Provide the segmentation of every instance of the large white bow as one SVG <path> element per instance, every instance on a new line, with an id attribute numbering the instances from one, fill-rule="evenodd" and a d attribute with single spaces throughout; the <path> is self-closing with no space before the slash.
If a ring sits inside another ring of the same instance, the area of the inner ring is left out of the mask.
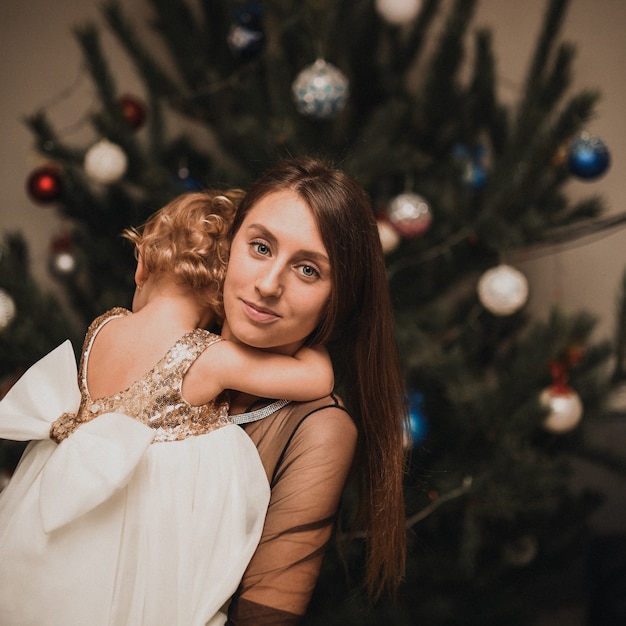
<path id="1" fill-rule="evenodd" d="M 106 413 L 80 426 L 57 446 L 42 471 L 40 487 L 40 510 L 44 532 L 49 533 L 74 520 L 103 502 L 128 483 L 137 464 L 154 438 L 155 431 L 139 421 L 121 413 Z M 50 424 L 64 413 L 76 413 L 80 403 L 76 362 L 71 342 L 67 340 L 32 366 L 13 386 L 0 403 L 0 438 L 22 441 L 49 439 Z"/>

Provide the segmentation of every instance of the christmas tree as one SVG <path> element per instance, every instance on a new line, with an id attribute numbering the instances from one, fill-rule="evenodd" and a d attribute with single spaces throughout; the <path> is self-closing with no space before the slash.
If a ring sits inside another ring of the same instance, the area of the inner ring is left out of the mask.
<path id="1" fill-rule="evenodd" d="M 606 170 L 610 159 L 603 141 L 584 132 L 600 95 L 589 90 L 571 93 L 574 47 L 559 40 L 567 1 L 547 0 L 545 17 L 518 101 L 511 107 L 499 103 L 492 33 L 486 29 L 470 32 L 477 0 L 246 1 L 149 0 L 149 23 L 160 44 L 147 43 L 145 24 L 132 24 L 119 1 L 109 0 L 102 7 L 103 21 L 135 66 L 142 83 L 142 94 L 120 93 L 101 44 L 102 24 L 76 27 L 75 36 L 98 97 L 98 109 L 89 120 L 95 139 L 88 145 L 73 145 L 57 132 L 44 109 L 26 118 L 44 162 L 27 182 L 32 199 L 53 206 L 72 223 L 72 231 L 54 240 L 49 267 L 66 291 L 74 316 L 66 320 L 49 296 L 40 294 L 29 275 L 28 254 L 20 235 L 6 234 L 0 264 L 0 371 L 7 385 L 35 360 L 69 336 L 77 349 L 88 322 L 110 307 L 131 304 L 134 261 L 131 248 L 118 236 L 125 227 L 139 224 L 174 196 L 198 188 L 244 187 L 266 167 L 286 155 L 310 154 L 330 159 L 361 181 L 373 199 L 385 252 L 411 409 L 406 490 L 409 545 L 407 577 L 397 598 L 371 606 L 358 589 L 363 555 L 359 537 L 328 555 L 306 622 L 312 624 L 528 624 L 553 598 L 554 582 L 580 560 L 588 534 L 586 519 L 599 501 L 597 493 L 571 494 L 567 467 L 573 454 L 610 461 L 589 446 L 586 437 L 610 384 L 623 379 L 623 356 L 613 377 L 607 373 L 608 358 L 626 351 L 623 339 L 616 347 L 590 343 L 594 322 L 585 312 L 567 316 L 555 309 L 547 321 L 536 322 L 525 312 L 528 282 L 510 260 L 520 251 L 603 227 L 604 205 L 597 196 L 572 203 L 563 189 L 570 178 L 594 179 Z M 5 442 L 3 464 L 9 468 L 17 453 Z M 348 488 L 344 504 L 348 518 L 352 493 Z"/>

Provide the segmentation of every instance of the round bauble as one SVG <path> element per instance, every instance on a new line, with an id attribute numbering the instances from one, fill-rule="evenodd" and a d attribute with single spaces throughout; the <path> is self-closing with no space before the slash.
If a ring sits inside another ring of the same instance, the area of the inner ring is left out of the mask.
<path id="1" fill-rule="evenodd" d="M 51 203 L 56 201 L 61 197 L 64 188 L 63 181 L 56 166 L 52 165 L 44 165 L 35 169 L 29 176 L 26 183 L 27 192 L 31 199 L 38 203 L 45 204 Z"/>
<path id="2" fill-rule="evenodd" d="M 480 142 L 471 146 L 467 146 L 463 144 L 456 144 L 454 147 L 454 156 L 456 160 L 462 167 L 462 174 L 463 182 L 471 188 L 475 190 L 480 190 L 486 185 L 489 174 L 489 156 L 486 142 Z"/>
<path id="3" fill-rule="evenodd" d="M 105 139 L 98 142 L 87 151 L 84 162 L 84 167 L 87 174 L 93 181 L 102 184 L 109 184 L 117 181 L 123 177 L 127 167 L 127 157 L 121 147 Z"/>
<path id="4" fill-rule="evenodd" d="M 428 230 L 432 222 L 432 213 L 429 204 L 422 196 L 412 193 L 403 193 L 392 199 L 386 212 L 391 223 L 402 236 L 408 238 L 418 237 Z"/>
<path id="5" fill-rule="evenodd" d="M 145 121 L 147 113 L 146 104 L 139 99 L 131 95 L 123 95 L 118 100 L 118 105 L 126 122 L 131 129 L 136 130 L 142 127 Z"/>
<path id="6" fill-rule="evenodd" d="M 485 272 L 479 280 L 477 287 L 478 296 L 484 307 L 495 315 L 502 316 L 511 315 L 523 307 L 527 300 L 529 290 L 527 278 L 520 271 L 506 264 L 502 264 Z"/>
<path id="7" fill-rule="evenodd" d="M 381 216 L 377 218 L 378 232 L 384 254 L 388 254 L 397 248 L 401 240 L 400 234 L 399 233 L 385 216 Z"/>
<path id="8" fill-rule="evenodd" d="M 76 275 L 78 268 L 78 263 L 74 254 L 70 251 L 54 252 L 49 256 L 48 266 L 50 273 L 57 278 L 62 279 L 70 279 Z"/>
<path id="9" fill-rule="evenodd" d="M 568 432 L 575 428 L 581 420 L 583 415 L 583 406 L 580 397 L 574 390 L 567 386 L 563 385 L 547 387 L 540 395 L 540 404 L 547 409 L 549 412 L 543 423 L 543 427 L 551 433 L 560 434 Z"/>
<path id="10" fill-rule="evenodd" d="M 48 269 L 51 274 L 57 278 L 65 280 L 73 278 L 77 273 L 79 264 L 76 256 L 74 253 L 74 247 L 72 238 L 69 233 L 64 233 L 52 238 L 50 244 L 50 254 L 48 260 Z"/>
<path id="11" fill-rule="evenodd" d="M 414 20 L 420 10 L 422 2 L 421 0 L 376 0 L 375 7 L 380 16 L 388 23 L 393 25 L 400 26 L 409 23 Z"/>
<path id="12" fill-rule="evenodd" d="M 235 24 L 229 29 L 228 39 L 228 43 L 232 53 L 238 60 L 249 60 L 255 58 L 263 49 L 265 41 L 265 36 L 263 31 L 255 29 L 239 24 Z"/>
<path id="13" fill-rule="evenodd" d="M 203 188 L 201 184 L 193 177 L 189 174 L 182 176 L 179 171 L 177 176 L 173 180 L 174 185 L 182 192 L 188 192 L 201 191 Z"/>
<path id="14" fill-rule="evenodd" d="M 347 78 L 338 68 L 322 59 L 318 59 L 311 65 L 303 69 L 297 76 L 292 86 L 292 93 L 297 110 L 303 114 L 318 118 L 329 118 L 339 112 L 346 104 L 349 94 L 349 86 Z"/>
<path id="15" fill-rule="evenodd" d="M 610 164 L 611 160 L 610 154 L 606 145 L 600 138 L 584 133 L 570 145 L 567 156 L 567 163 L 569 171 L 575 176 L 584 180 L 592 180 L 599 177 L 606 172 Z"/>
<path id="16" fill-rule="evenodd" d="M 486 168 L 482 163 L 476 162 L 471 162 L 466 165 L 464 173 L 464 180 L 473 190 L 479 190 L 485 187 L 488 179 L 488 172 Z"/>
<path id="17" fill-rule="evenodd" d="M 422 393 L 418 392 L 413 392 L 409 394 L 409 418 L 404 435 L 404 447 L 408 449 L 422 443 L 426 437 L 428 432 L 428 421 L 423 409 L 424 401 L 424 397 Z"/>
<path id="18" fill-rule="evenodd" d="M 246 6 L 237 8 L 234 12 L 234 16 L 235 20 L 228 33 L 227 40 L 229 47 L 234 57 L 240 60 L 245 61 L 250 60 L 258 56 L 262 51 L 265 45 L 266 40 L 261 18 L 263 13 L 262 7 L 257 2 L 248 2 Z"/>
<path id="19" fill-rule="evenodd" d="M 16 309 L 14 300 L 5 290 L 0 288 L 0 332 L 9 326 L 15 317 Z"/>

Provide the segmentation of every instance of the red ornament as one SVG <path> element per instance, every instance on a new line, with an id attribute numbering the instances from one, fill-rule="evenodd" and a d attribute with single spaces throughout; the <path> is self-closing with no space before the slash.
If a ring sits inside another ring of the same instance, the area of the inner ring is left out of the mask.
<path id="1" fill-rule="evenodd" d="M 123 95 L 118 100 L 118 104 L 129 127 L 133 130 L 137 130 L 144 124 L 147 112 L 145 104 L 139 99 L 130 95 Z"/>
<path id="2" fill-rule="evenodd" d="M 50 203 L 58 200 L 63 191 L 63 181 L 56 166 L 52 165 L 45 165 L 37 168 L 29 175 L 26 185 L 27 190 L 31 198 L 35 201 L 41 203 Z"/>
<path id="3" fill-rule="evenodd" d="M 558 361 L 550 361 L 549 366 L 552 378 L 552 384 L 541 392 L 539 399 L 541 404 L 549 411 L 543 423 L 544 429 L 552 433 L 561 434 L 569 431 L 576 427 L 582 418 L 583 414 L 583 406 L 579 395 L 568 384 L 568 369 L 565 363 Z"/>
<path id="4" fill-rule="evenodd" d="M 72 251 L 73 247 L 73 240 L 71 234 L 67 232 L 64 232 L 60 234 L 52 237 L 50 241 L 50 252 L 53 254 L 66 253 Z"/>
<path id="5" fill-rule="evenodd" d="M 569 378 L 567 365 L 561 361 L 553 360 L 548 363 L 548 367 L 550 371 L 552 379 L 551 389 L 557 394 L 567 394 L 569 390 L 568 381 Z"/>

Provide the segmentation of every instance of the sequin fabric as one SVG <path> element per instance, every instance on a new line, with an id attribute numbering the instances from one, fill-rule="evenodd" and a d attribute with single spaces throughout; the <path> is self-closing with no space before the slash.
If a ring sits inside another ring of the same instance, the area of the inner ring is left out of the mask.
<path id="1" fill-rule="evenodd" d="M 126 389 L 113 395 L 95 399 L 90 398 L 87 386 L 87 361 L 97 332 L 111 319 L 131 313 L 125 308 L 115 308 L 96 319 L 90 326 L 85 338 L 79 371 L 79 384 L 81 392 L 81 402 L 77 414 L 64 413 L 50 427 L 50 438 L 58 443 L 70 435 L 82 424 L 110 412 L 123 413 L 141 421 L 156 431 L 153 443 L 177 441 L 207 433 L 234 422 L 228 415 L 228 403 L 213 401 L 205 405 L 196 407 L 186 402 L 181 394 L 183 377 L 196 358 L 213 343 L 220 341 L 221 337 L 200 328 L 186 334 L 178 340 L 149 372 Z"/>

